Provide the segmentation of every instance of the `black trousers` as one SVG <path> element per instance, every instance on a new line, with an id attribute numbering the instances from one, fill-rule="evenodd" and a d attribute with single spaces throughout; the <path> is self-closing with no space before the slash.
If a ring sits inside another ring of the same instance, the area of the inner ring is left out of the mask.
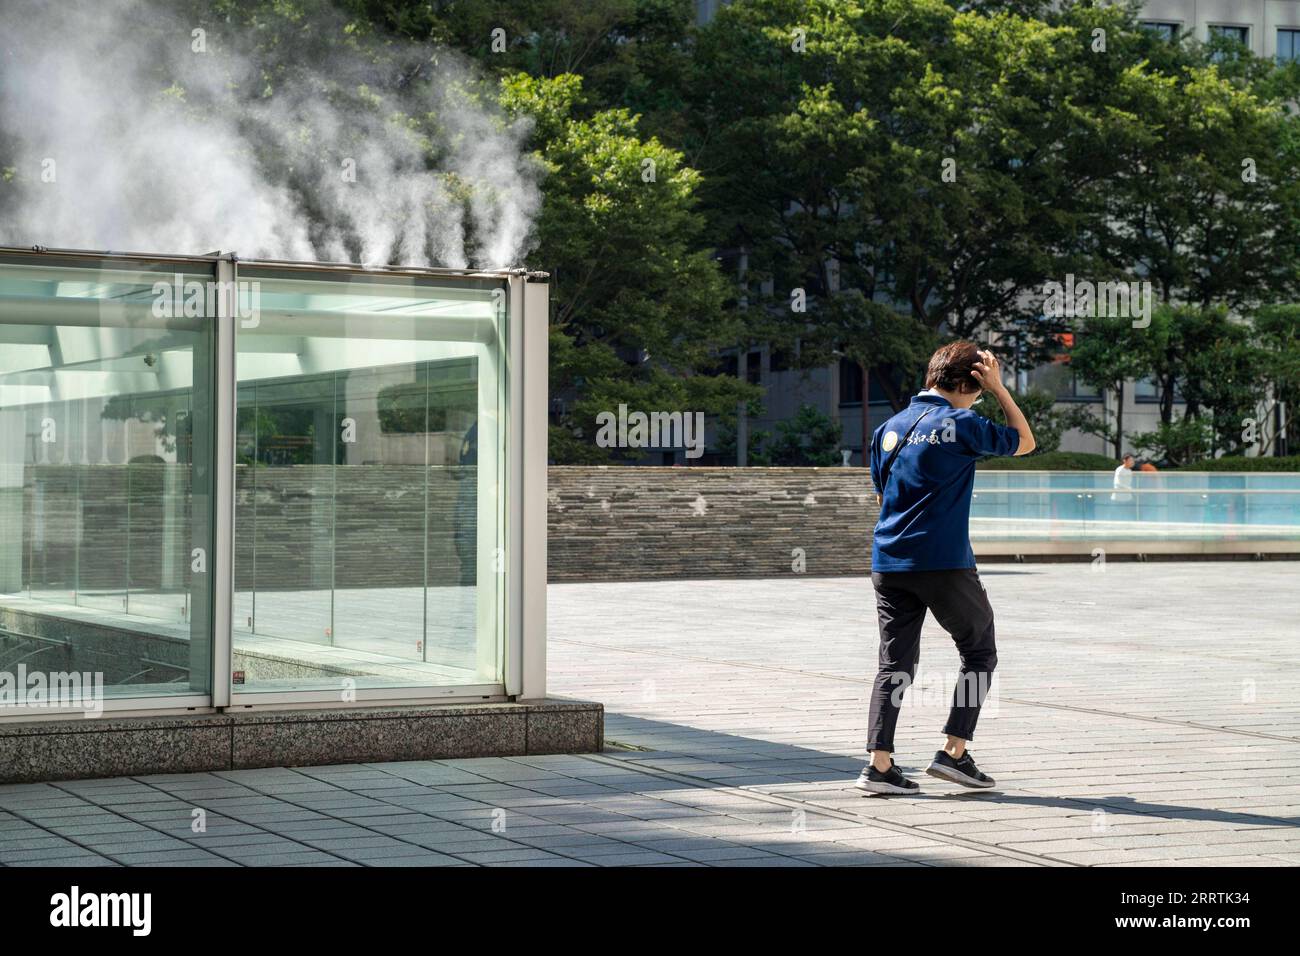
<path id="1" fill-rule="evenodd" d="M 874 683 L 870 707 L 868 750 L 893 751 L 895 730 L 904 693 L 914 679 L 919 657 L 921 631 L 927 609 L 955 641 L 960 657 L 960 674 L 954 690 L 952 708 L 942 732 L 970 741 L 997 662 L 993 613 L 976 569 L 872 573 L 876 596 L 880 635 L 879 670 Z"/>

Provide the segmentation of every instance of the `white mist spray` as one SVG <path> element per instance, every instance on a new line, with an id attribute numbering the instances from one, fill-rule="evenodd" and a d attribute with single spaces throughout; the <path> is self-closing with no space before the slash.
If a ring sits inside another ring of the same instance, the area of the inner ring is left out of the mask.
<path id="1" fill-rule="evenodd" d="M 301 36 L 275 46 L 235 25 L 186 16 L 187 4 L 154 0 L 0 0 L 0 168 L 11 168 L 10 182 L 0 182 L 0 244 L 200 254 L 220 249 L 251 257 L 486 267 L 514 266 L 526 254 L 540 200 L 538 167 L 522 147 L 528 129 L 501 116 L 468 63 L 445 48 L 344 36 L 345 20 L 324 2 L 303 21 Z"/>

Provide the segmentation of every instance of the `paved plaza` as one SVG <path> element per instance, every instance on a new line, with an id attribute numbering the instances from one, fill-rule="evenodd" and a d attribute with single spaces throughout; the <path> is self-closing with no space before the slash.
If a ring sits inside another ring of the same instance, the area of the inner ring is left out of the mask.
<path id="1" fill-rule="evenodd" d="M 25 865 L 484 865 L 969 866 L 1300 865 L 1300 563 L 1230 562 L 988 565 L 981 573 L 998 617 L 999 672 L 972 751 L 999 787 L 971 793 L 921 773 L 937 746 L 957 657 L 946 635 L 927 621 L 919 676 L 899 723 L 897 763 L 922 784 L 916 798 L 869 797 L 850 787 L 864 759 L 868 691 L 875 667 L 876 634 L 870 585 L 863 577 L 554 585 L 550 586 L 550 685 L 552 694 L 603 701 L 609 750 L 596 755 L 409 762 L 0 786 L 0 864 Z"/>

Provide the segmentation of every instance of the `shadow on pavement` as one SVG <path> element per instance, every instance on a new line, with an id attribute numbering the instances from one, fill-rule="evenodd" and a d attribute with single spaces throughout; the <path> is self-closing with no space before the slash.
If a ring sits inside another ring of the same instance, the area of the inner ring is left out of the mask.
<path id="1" fill-rule="evenodd" d="M 606 710 L 607 736 L 640 747 L 668 746 L 664 749 L 607 752 L 633 763 L 690 777 L 701 786 L 726 787 L 788 788 L 798 784 L 815 785 L 843 781 L 843 789 L 856 791 L 851 786 L 866 757 L 850 756 L 626 715 Z M 1145 801 L 1128 796 L 1076 797 L 1010 792 L 1005 786 L 985 790 L 967 789 L 926 776 L 922 766 L 899 762 L 897 767 L 925 787 L 918 795 L 892 796 L 861 793 L 862 799 L 913 802 L 931 800 L 976 800 L 982 803 L 1075 810 L 1085 813 L 1100 809 L 1106 812 L 1171 820 L 1189 820 L 1258 827 L 1300 826 L 1300 817 L 1279 817 L 1218 809 Z M 989 774 L 996 777 L 996 768 L 989 768 Z M 610 723 L 618 728 L 610 734 Z"/>

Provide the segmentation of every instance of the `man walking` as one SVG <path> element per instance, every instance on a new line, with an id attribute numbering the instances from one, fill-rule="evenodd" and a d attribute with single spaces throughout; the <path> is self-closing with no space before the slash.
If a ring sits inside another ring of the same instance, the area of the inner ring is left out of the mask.
<path id="1" fill-rule="evenodd" d="M 1120 507 L 1116 509 L 1118 516 L 1129 517 L 1130 504 L 1133 500 L 1132 490 L 1133 486 L 1133 478 L 1134 458 L 1132 454 L 1125 454 L 1119 466 L 1113 472 L 1113 490 L 1109 500 Z"/>
<path id="2" fill-rule="evenodd" d="M 913 794 L 920 789 L 893 764 L 894 736 L 903 694 L 915 675 L 925 614 L 928 609 L 957 644 L 961 666 L 949 717 L 943 728 L 948 740 L 927 769 L 928 774 L 970 787 L 991 788 L 995 781 L 980 771 L 965 746 L 972 737 L 996 662 L 993 613 L 976 569 L 968 527 L 976 460 L 983 456 L 1027 455 L 1036 446 L 1029 424 L 1002 382 L 997 358 L 969 342 L 958 341 L 938 349 L 929 361 L 925 390 L 914 396 L 909 406 L 875 430 L 870 449 L 871 473 L 881 511 L 874 533 L 872 572 L 880 629 L 879 669 L 871 695 L 869 748 L 871 760 L 854 785 L 873 794 Z M 985 390 L 997 400 L 1009 425 L 1001 426 L 969 409 Z"/>

